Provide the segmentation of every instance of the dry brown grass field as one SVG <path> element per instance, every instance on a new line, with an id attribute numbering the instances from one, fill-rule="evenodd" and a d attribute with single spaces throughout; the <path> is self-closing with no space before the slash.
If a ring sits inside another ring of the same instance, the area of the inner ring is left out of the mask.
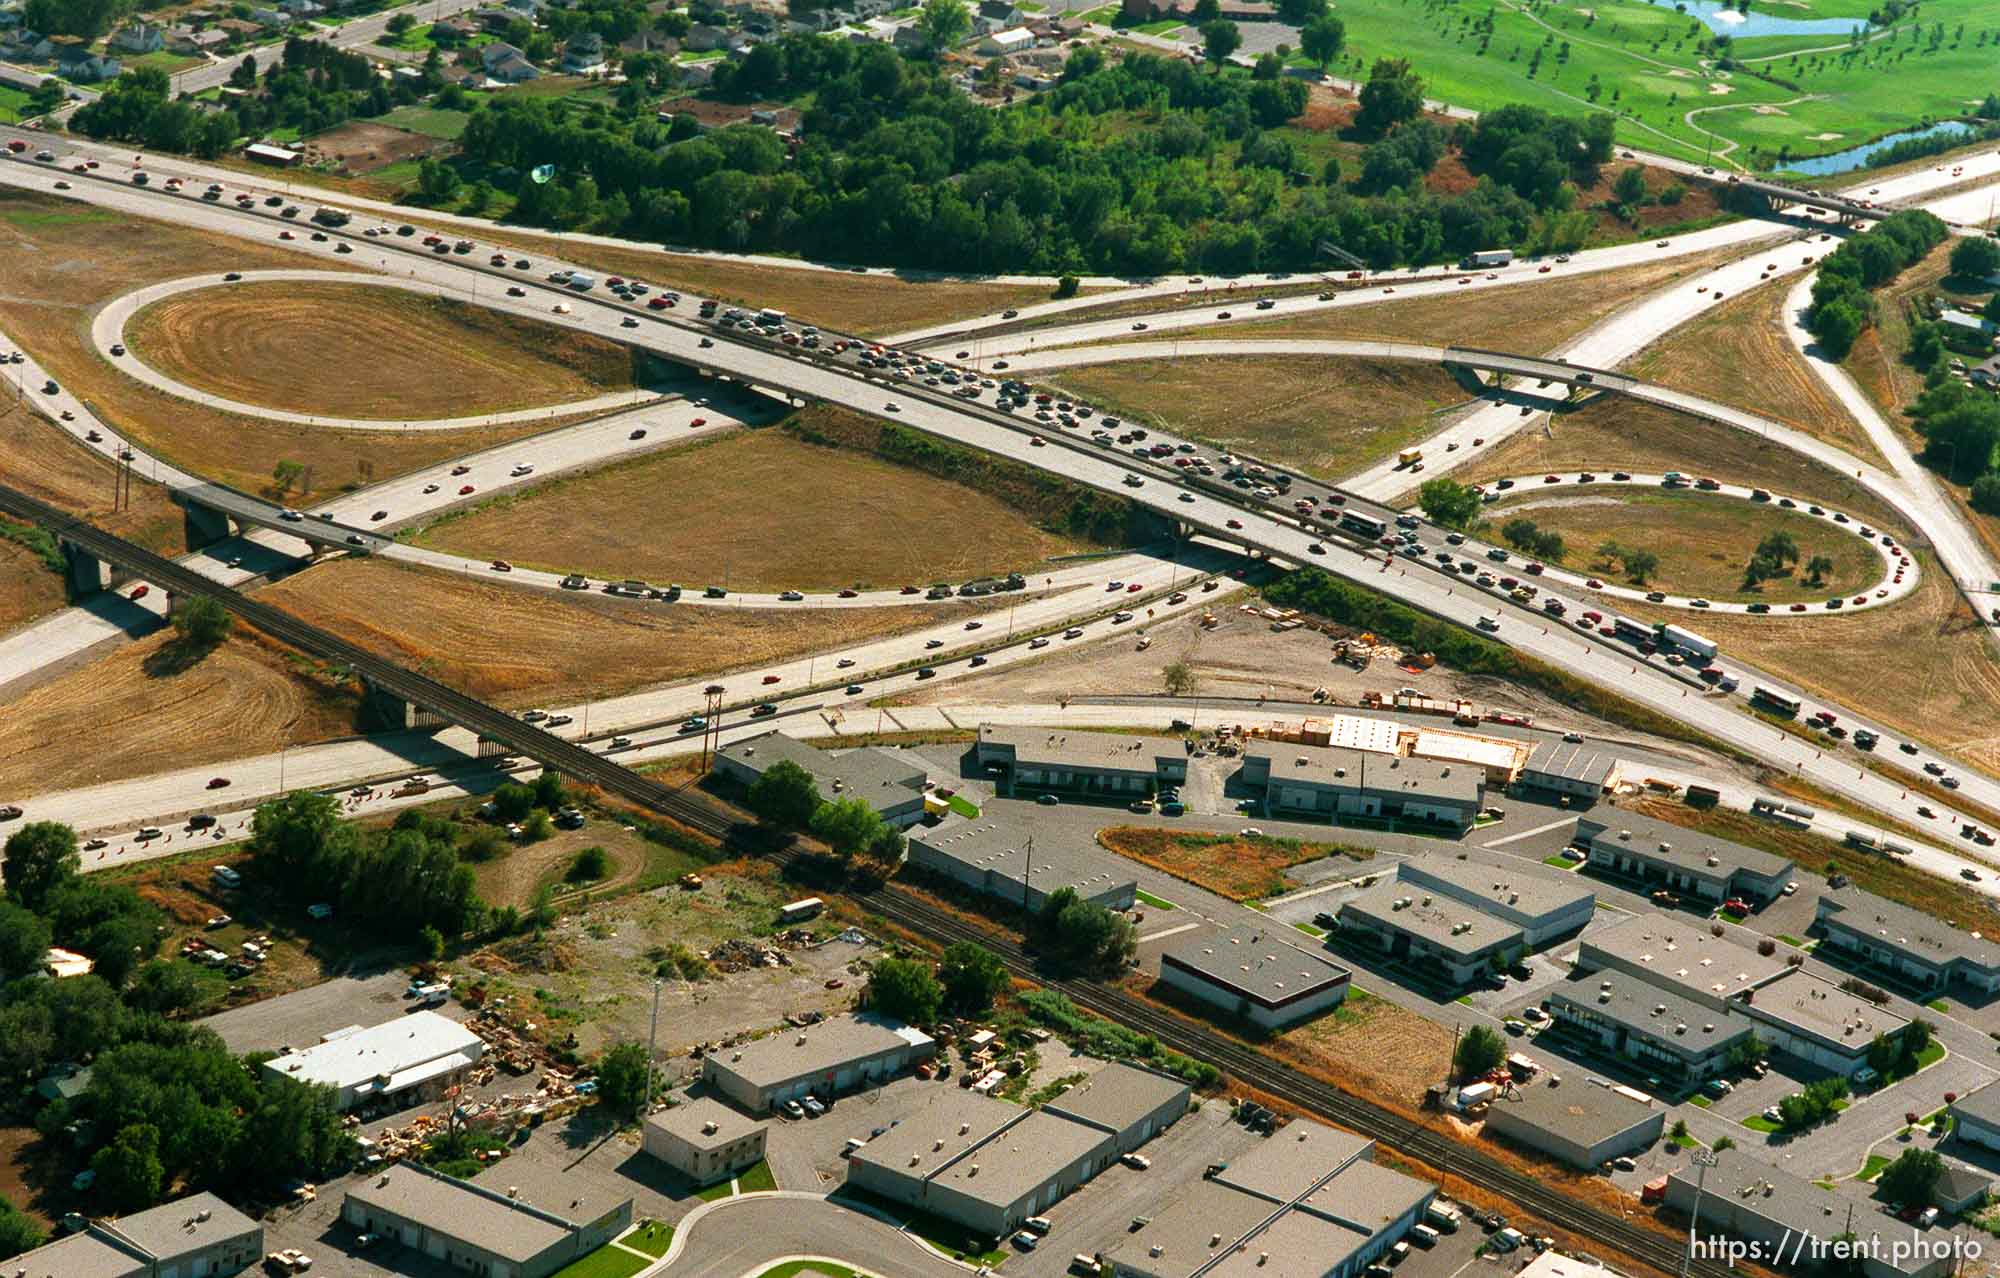
<path id="1" fill-rule="evenodd" d="M 263 590 L 259 597 L 314 623 L 334 629 L 384 657 L 414 665 L 463 692 L 512 706 L 537 701 L 611 695 L 671 679 L 761 665 L 973 613 L 962 606 L 916 606 L 798 613 L 673 605 L 637 605 L 604 599 L 563 597 L 374 560 L 333 560 Z"/>
<path id="2" fill-rule="evenodd" d="M 9 264 L 5 286 L 0 292 L 0 333 L 34 354 L 60 383 L 80 396 L 106 423 L 148 450 L 196 473 L 252 491 L 267 490 L 275 463 L 289 459 L 310 467 L 317 493 L 331 493 L 349 484 L 385 478 L 478 448 L 549 428 L 552 422 L 459 432 L 350 432 L 280 425 L 213 411 L 140 386 L 99 356 L 89 341 L 89 315 L 106 301 L 145 285 L 204 271 L 298 268 L 308 260 L 279 248 L 106 213 L 50 197 L 10 192 L 0 194 L 0 258 Z M 338 269 L 330 261 L 314 260 L 321 268 Z"/>
<path id="3" fill-rule="evenodd" d="M 1923 576 L 1914 594 L 1891 607 L 1854 614 L 1743 616 L 1713 614 L 1700 619 L 1698 630 L 1721 645 L 1725 657 L 1734 656 L 1788 680 L 1811 693 L 1832 698 L 1898 732 L 1907 734 L 1984 769 L 2000 765 L 2000 718 L 1993 709 L 2000 701 L 2000 669 L 1992 663 L 1981 628 L 1932 554 L 1916 552 Z M 1638 604 L 1620 609 L 1649 619 L 1687 623 L 1687 613 Z"/>
<path id="4" fill-rule="evenodd" d="M 1508 438 L 1452 473 L 1466 484 L 1587 468 L 1602 471 L 1619 469 L 1656 474 L 1669 470 L 1703 473 L 1714 468 L 1733 482 L 1770 488 L 1840 509 L 1907 539 L 1907 522 L 1854 480 L 1757 436 L 1656 407 L 1607 397 Z"/>
<path id="5" fill-rule="evenodd" d="M 633 356 L 619 343 L 480 307 L 391 288 L 333 283 L 252 283 L 179 294 L 147 306 L 128 323 L 126 341 L 134 357 L 191 386 L 241 402 L 285 411 L 385 420 L 459 417 L 564 403 L 633 387 Z"/>
<path id="6" fill-rule="evenodd" d="M 1082 544 L 1041 530 L 991 495 L 855 451 L 808 444 L 779 429 L 725 435 L 502 498 L 422 530 L 413 540 L 432 549 L 567 571 L 748 590 L 897 586 L 1028 568 L 1052 556 L 1085 550 Z"/>
<path id="7" fill-rule="evenodd" d="M 1262 356 L 1149 361 L 1087 366 L 1051 374 L 1052 382 L 1128 419 L 1244 451 L 1330 479 L 1339 479 L 1401 449 L 1434 428 L 1432 413 L 1467 400 L 1467 393 L 1442 369 L 1426 364 L 1297 356 Z"/>
<path id="8" fill-rule="evenodd" d="M 1636 376 L 1768 417 L 1834 444 L 1873 464 L 1883 461 L 1861 427 L 1808 366 L 1787 335 L 1786 299 L 1797 280 L 1785 277 L 1731 297 L 1642 352 L 1627 368 Z"/>
<path id="9" fill-rule="evenodd" d="M 1563 496 L 1542 496 L 1529 487 L 1520 498 L 1484 507 L 1486 532 L 1497 539 L 1499 528 L 1515 517 L 1533 520 L 1541 530 L 1558 532 L 1567 543 L 1563 566 L 1623 583 L 1617 564 L 1596 553 L 1606 541 L 1643 546 L 1660 556 L 1659 566 L 1646 583 L 1653 589 L 1722 601 L 1817 602 L 1834 595 L 1874 588 L 1884 573 L 1884 562 L 1871 545 L 1823 519 L 1733 497 L 1709 497 L 1689 492 L 1668 493 L 1655 489 L 1625 489 L 1621 487 L 1595 491 L 1570 487 Z M 1789 575 L 1767 579 L 1758 589 L 1743 590 L 1742 572 L 1761 539 L 1776 531 L 1791 535 L 1801 555 Z M 1821 586 L 1807 586 L 1802 567 L 1821 554 L 1835 563 Z"/>
<path id="10" fill-rule="evenodd" d="M 1345 855 L 1360 861 L 1372 856 L 1371 849 L 1336 843 L 1318 843 L 1287 839 L 1247 838 L 1179 832 L 1160 828 L 1119 826 L 1099 831 L 1097 842 L 1114 852 L 1231 899 L 1241 901 L 1255 900 L 1281 893 L 1292 885 L 1284 872 L 1288 867 L 1328 856 Z"/>
<path id="11" fill-rule="evenodd" d="M 290 657 L 255 635 L 238 634 L 188 669 L 169 659 L 176 635 L 167 630 L 115 649 L 106 656 L 13 698 L 0 718 L 0 792 L 27 795 L 102 783 L 275 750 L 352 733 L 357 702 L 351 690 L 298 673 Z"/>

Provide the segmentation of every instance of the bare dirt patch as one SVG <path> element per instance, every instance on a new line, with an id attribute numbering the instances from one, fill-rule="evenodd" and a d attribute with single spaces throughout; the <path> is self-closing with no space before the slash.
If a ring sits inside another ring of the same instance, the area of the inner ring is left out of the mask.
<path id="1" fill-rule="evenodd" d="M 1249 901 L 1276 895 L 1294 886 L 1284 872 L 1292 866 L 1338 854 L 1362 861 L 1373 857 L 1372 849 L 1338 843 L 1309 842 L 1295 839 L 1252 838 L 1179 832 L 1149 827 L 1115 827 L 1099 831 L 1098 843 L 1112 851 L 1234 900 Z"/>
<path id="2" fill-rule="evenodd" d="M 1543 429 L 1525 430 L 1496 445 L 1453 475 L 1466 484 L 1553 471 L 1622 469 L 1655 474 L 1670 470 L 1712 470 L 1736 482 L 1817 500 L 1898 534 L 1898 541 L 1909 541 L 1906 521 L 1853 479 L 1758 436 L 1660 408 L 1625 400 L 1599 399 L 1577 410 L 1560 414 Z"/>
<path id="3" fill-rule="evenodd" d="M 309 164 L 335 163 L 347 174 L 364 176 L 405 161 L 420 159 L 438 151 L 450 149 L 452 144 L 438 139 L 382 125 L 360 121 L 350 121 L 312 137 L 301 145 Z"/>
<path id="4" fill-rule="evenodd" d="M 1356 306 L 1336 303 L 1324 312 L 1260 322 L 1232 323 L 1182 331 L 1180 337 L 1278 338 L 1361 338 L 1478 346 L 1524 354 L 1545 354 L 1592 327 L 1611 314 L 1678 279 L 1688 278 L 1742 255 L 1740 249 L 1722 249 L 1645 266 L 1590 275 L 1577 280 L 1470 290 L 1463 297 L 1448 295 Z M 1154 334 L 1153 340 L 1172 340 L 1174 334 Z"/>
<path id="5" fill-rule="evenodd" d="M 636 604 L 600 599 L 564 598 L 376 560 L 339 560 L 317 566 L 266 589 L 259 597 L 343 635 L 384 656 L 414 664 L 467 693 L 514 706 L 536 700 L 608 695 L 679 677 L 752 666 L 972 614 L 966 606 L 881 608 L 799 613 Z"/>
<path id="6" fill-rule="evenodd" d="M 809 444 L 779 429 L 765 429 L 715 438 L 506 497 L 424 528 L 413 540 L 427 547 L 480 558 L 505 557 L 519 564 L 651 580 L 722 584 L 733 589 L 880 587 L 1025 569 L 1046 559 L 1087 549 L 1081 542 L 1037 528 L 995 496 L 848 449 Z"/>
<path id="7" fill-rule="evenodd" d="M 169 630 L 114 649 L 102 659 L 31 689 L 11 701 L 0 721 L 0 792 L 29 795 L 125 779 L 347 735 L 353 731 L 357 700 L 349 687 L 310 676 L 289 657 L 252 635 L 237 635 L 190 668 L 176 671 L 164 655 L 176 638 Z"/>
<path id="8" fill-rule="evenodd" d="M 1815 601 L 1874 587 L 1883 576 L 1884 562 L 1871 545 L 1817 517 L 1739 499 L 1626 488 L 1584 497 L 1544 498 L 1530 491 L 1526 499 L 1487 506 L 1485 528 L 1493 534 L 1516 514 L 1534 520 L 1539 528 L 1561 534 L 1566 541 L 1565 565 L 1613 580 L 1618 565 L 1596 552 L 1607 541 L 1641 545 L 1659 555 L 1660 564 L 1647 583 L 1652 589 L 1725 601 Z M 1788 574 L 1765 580 L 1758 589 L 1744 590 L 1742 572 L 1762 538 L 1774 532 L 1791 535 L 1800 555 Z M 1803 566 L 1822 554 L 1835 564 L 1820 586 L 1807 586 Z"/>
<path id="9" fill-rule="evenodd" d="M 214 411 L 141 386 L 99 356 L 89 336 L 90 315 L 105 302 L 141 287 L 203 271 L 299 268 L 305 260 L 279 248 L 84 208 L 67 201 L 10 191 L 0 195 L 0 252 L 9 267 L 0 287 L 0 327 L 11 341 L 32 352 L 61 384 L 79 395 L 101 419 L 145 449 L 200 475 L 252 491 L 269 492 L 272 469 L 281 458 L 308 466 L 315 491 L 327 494 L 555 426 L 556 420 L 463 432 L 348 432 L 305 426 L 286 426 Z M 319 269 L 346 269 L 322 259 Z"/>
<path id="10" fill-rule="evenodd" d="M 1426 1086 L 1437 1082 L 1451 1052 L 1453 1035 L 1449 1029 L 1393 1002 L 1356 989 L 1334 1011 L 1278 1035 L 1270 1049 L 1277 1055 L 1357 1078 L 1359 1091 L 1389 1097 L 1409 1107 L 1421 1104 Z"/>
<path id="11" fill-rule="evenodd" d="M 1405 362 L 1273 356 L 1144 361 L 1087 366 L 1052 374 L 1053 382 L 1133 421 L 1208 441 L 1221 448 L 1239 448 L 1329 479 L 1347 475 L 1401 449 L 1433 428 L 1436 412 L 1467 400 L 1466 392 L 1440 367 Z"/>
<path id="12" fill-rule="evenodd" d="M 1790 681 L 1809 692 L 1839 701 L 1895 730 L 1954 754 L 1974 766 L 1990 769 L 2000 764 L 2000 723 L 1992 709 L 2000 700 L 2000 671 L 1991 660 L 1981 628 L 1932 554 L 1918 551 L 1922 580 L 1910 597 L 1892 606 L 1854 614 L 1743 616 L 1715 614 L 1702 618 L 1700 632 L 1719 643 L 1726 658 L 1733 655 Z M 1656 620 L 1685 622 L 1686 613 L 1637 605 L 1622 609 Z"/>
<path id="13" fill-rule="evenodd" d="M 1796 281 L 1782 278 L 1729 298 L 1642 352 L 1630 366 L 1632 372 L 1648 380 L 1713 399 L 1770 418 L 1848 450 L 1866 461 L 1881 463 L 1881 458 L 1861 427 L 1808 366 L 1788 336 L 1785 300 Z"/>
<path id="14" fill-rule="evenodd" d="M 8 630 L 53 611 L 65 603 L 65 591 L 62 579 L 32 550 L 10 541 L 0 540 L 0 631 Z M 0 523 L 0 534 L 4 534 L 10 526 Z"/>
<path id="15" fill-rule="evenodd" d="M 145 308 L 128 323 L 126 342 L 135 355 L 174 379 L 233 400 L 286 411 L 386 420 L 456 417 L 565 403 L 633 386 L 634 355 L 618 343 L 484 308 L 390 288 L 362 285 L 269 282 L 232 285 L 175 295 Z"/>

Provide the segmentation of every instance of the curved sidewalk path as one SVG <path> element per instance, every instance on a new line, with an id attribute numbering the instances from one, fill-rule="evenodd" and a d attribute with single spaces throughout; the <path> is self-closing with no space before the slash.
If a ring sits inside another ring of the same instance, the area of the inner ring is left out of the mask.
<path id="1" fill-rule="evenodd" d="M 697 1207 L 676 1224 L 666 1255 L 634 1276 L 643 1278 L 664 1274 L 695 1274 L 705 1278 L 761 1275 L 774 1265 L 797 1259 L 843 1257 L 843 1265 L 879 1278 L 965 1278 L 972 1268 L 942 1256 L 892 1222 L 810 1192 L 777 1190 L 723 1198 Z M 697 1244 L 688 1240 L 699 1231 Z"/>
<path id="2" fill-rule="evenodd" d="M 404 280 L 367 274 L 305 270 L 265 270 L 240 273 L 240 280 L 228 281 L 213 273 L 162 282 L 119 297 L 102 309 L 92 322 L 92 338 L 99 354 L 135 380 L 172 396 L 245 417 L 308 426 L 360 431 L 412 432 L 464 430 L 647 406 L 662 398 L 657 392 L 641 390 L 608 393 L 588 399 L 534 408 L 446 419 L 412 419 L 356 418 L 294 412 L 240 401 L 203 391 L 169 376 L 146 363 L 125 340 L 125 329 L 134 315 L 155 302 L 184 293 L 256 283 L 328 283 L 387 288 L 475 303 L 479 299 Z M 124 344 L 127 353 L 121 357 L 112 353 L 113 344 Z"/>

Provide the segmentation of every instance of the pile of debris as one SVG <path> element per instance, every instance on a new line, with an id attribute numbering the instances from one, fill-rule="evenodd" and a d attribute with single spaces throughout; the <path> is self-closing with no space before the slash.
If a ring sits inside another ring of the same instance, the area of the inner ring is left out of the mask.
<path id="1" fill-rule="evenodd" d="M 532 1072 L 538 1063 L 546 1063 L 550 1058 L 544 1045 L 502 1020 L 498 1008 L 486 1008 L 464 1024 L 487 1044 L 489 1051 L 487 1060 L 496 1061 L 500 1067 L 517 1076 Z"/>
<path id="2" fill-rule="evenodd" d="M 789 966 L 791 961 L 780 948 L 741 938 L 730 938 L 701 954 L 718 972 L 733 973 L 756 967 L 778 967 Z"/>

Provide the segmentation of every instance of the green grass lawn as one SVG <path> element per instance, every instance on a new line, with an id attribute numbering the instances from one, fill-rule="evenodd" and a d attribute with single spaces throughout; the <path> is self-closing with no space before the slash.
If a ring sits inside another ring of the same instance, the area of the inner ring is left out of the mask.
<path id="1" fill-rule="evenodd" d="M 1119 6 L 1115 5 L 1107 5 L 1091 10 L 1081 15 L 1083 21 L 1103 25 L 1109 25 L 1115 21 L 1120 11 Z"/>
<path id="2" fill-rule="evenodd" d="M 729 1180 L 725 1180 L 696 1191 L 695 1197 L 707 1202 L 712 1202 L 733 1196 L 733 1183 Z"/>
<path id="3" fill-rule="evenodd" d="M 1689 1103 L 1704 1109 L 1709 1108 L 1713 1102 L 1711 1098 L 1703 1095 L 1696 1095 L 1689 1098 Z"/>
<path id="4" fill-rule="evenodd" d="M 1805 940 L 1786 934 L 1777 934 L 1776 939 L 1795 948 L 1805 949 L 1808 944 Z"/>
<path id="5" fill-rule="evenodd" d="M 1543 858 L 1543 864 L 1567 871 L 1574 871 L 1583 863 L 1558 854 Z"/>
<path id="6" fill-rule="evenodd" d="M 776 1189 L 775 1179 L 767 1161 L 760 1161 L 740 1174 L 737 1180 L 740 1193 L 768 1192 Z"/>
<path id="7" fill-rule="evenodd" d="M 1940 1042 L 1933 1040 L 1917 1057 L 1915 1072 L 1919 1072 L 1943 1059 L 1947 1051 L 1946 1047 Z"/>
<path id="8" fill-rule="evenodd" d="M 783 1262 L 761 1272 L 756 1278 L 793 1278 L 808 1271 L 816 1275 L 823 1275 L 827 1278 L 857 1278 L 857 1271 L 835 1262 L 808 1259 Z"/>
<path id="9" fill-rule="evenodd" d="M 160 50 L 140 55 L 118 54 L 122 70 L 128 71 L 138 69 L 157 69 L 171 76 L 183 70 L 205 64 L 203 59 Z"/>
<path id="10" fill-rule="evenodd" d="M 1131 31 L 1152 36 L 1162 36 L 1179 29 L 1188 24 L 1176 19 L 1162 19 L 1155 21 L 1136 25 L 1127 29 Z"/>
<path id="11" fill-rule="evenodd" d="M 979 808 L 961 795 L 953 794 L 947 802 L 947 806 L 953 812 L 971 819 L 976 819 L 979 815 Z"/>
<path id="12" fill-rule="evenodd" d="M 1874 1182 L 1881 1172 L 1892 1160 L 1887 1157 L 1876 1154 L 1870 1154 L 1866 1159 L 1863 1166 L 1854 1178 L 1866 1182 Z"/>
<path id="13" fill-rule="evenodd" d="M 1137 899 L 1152 908 L 1162 910 L 1173 910 L 1177 908 L 1175 904 L 1141 890 L 1136 890 Z"/>
<path id="14" fill-rule="evenodd" d="M 1768 1134 L 1775 1133 L 1781 1130 L 1778 1124 L 1764 1118 L 1760 1115 L 1754 1115 L 1741 1120 L 1741 1125 L 1751 1130 Z"/>
<path id="15" fill-rule="evenodd" d="M 1327 931 L 1314 925 L 1306 923 L 1295 923 L 1291 925 L 1297 930 L 1318 939 L 1323 939 L 1328 935 Z"/>
<path id="16" fill-rule="evenodd" d="M 0 123 L 12 124 L 18 122 L 31 101 L 29 93 L 10 85 L 0 84 Z"/>
<path id="17" fill-rule="evenodd" d="M 1934 1011 L 1944 1014 L 1948 1014 L 1951 1010 L 1947 1001 L 1943 999 L 1935 999 L 1926 1004 L 1927 1007 Z"/>
<path id="18" fill-rule="evenodd" d="M 378 123 L 446 141 L 455 141 L 462 135 L 469 117 L 469 112 L 422 106 L 406 106 L 398 108 L 379 118 Z"/>
<path id="19" fill-rule="evenodd" d="M 384 47 L 413 52 L 426 52 L 435 46 L 430 36 L 432 25 L 421 23 L 412 27 L 400 36 L 391 36 L 386 31 L 378 43 Z"/>
<path id="20" fill-rule="evenodd" d="M 1735 153 L 1726 160 L 1766 168 L 1785 150 L 1797 156 L 1837 151 L 1919 122 L 1961 113 L 1991 90 L 1995 51 L 1979 37 L 2000 24 L 2000 0 L 1963 0 L 1946 13 L 1923 12 L 1857 51 L 1840 35 L 1738 38 L 1730 53 L 1745 69 L 1718 71 L 1706 28 L 1690 15 L 1632 0 L 1608 0 L 1588 6 L 1526 5 L 1510 0 L 1492 6 L 1448 0 L 1348 0 L 1340 6 L 1347 42 L 1333 74 L 1361 78 L 1377 57 L 1408 57 L 1425 80 L 1428 96 L 1483 110 L 1518 101 L 1573 115 L 1596 108 L 1618 113 L 1620 141 L 1694 159 L 1714 151 Z M 1798 7 L 1758 11 L 1799 18 L 1865 18 L 1852 0 L 1809 0 Z M 1942 20 L 1945 40 L 1933 51 L 1929 30 Z"/>
<path id="21" fill-rule="evenodd" d="M 1000 1247 L 986 1248 L 984 1239 L 956 1223 L 926 1212 L 917 1212 L 908 1215 L 904 1225 L 908 1231 L 954 1259 L 973 1265 L 997 1265 L 1010 1254 Z"/>
<path id="22" fill-rule="evenodd" d="M 608 1245 L 562 1268 L 552 1278 L 629 1278 L 652 1263 L 644 1258 Z"/>
<path id="23" fill-rule="evenodd" d="M 640 1251 L 657 1258 L 665 1254 L 675 1232 L 671 1226 L 657 1220 L 648 1220 L 642 1222 L 632 1231 L 618 1240 L 624 1246 Z"/>

